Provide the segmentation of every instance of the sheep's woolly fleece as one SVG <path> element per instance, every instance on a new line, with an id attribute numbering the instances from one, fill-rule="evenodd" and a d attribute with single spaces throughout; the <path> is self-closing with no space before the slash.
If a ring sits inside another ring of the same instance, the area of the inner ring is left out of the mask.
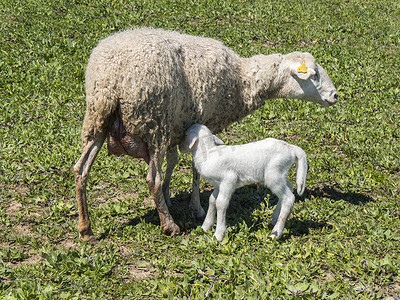
<path id="1" fill-rule="evenodd" d="M 214 132 L 220 131 L 231 123 L 240 119 L 262 104 L 261 96 L 265 100 L 270 95 L 259 95 L 261 83 L 266 91 L 272 79 L 265 78 L 261 81 L 250 74 L 262 69 L 259 64 L 269 64 L 269 73 L 273 76 L 281 59 L 281 54 L 256 57 L 251 61 L 241 58 L 231 50 L 218 41 L 208 38 L 191 36 L 158 29 L 141 28 L 118 33 L 101 41 L 91 54 L 86 72 L 87 111 L 82 132 L 83 145 L 95 132 L 104 130 L 113 115 L 118 109 L 127 132 L 140 136 L 149 147 L 162 148 L 177 144 L 184 135 L 184 131 L 193 123 L 201 123 L 206 125 Z"/>

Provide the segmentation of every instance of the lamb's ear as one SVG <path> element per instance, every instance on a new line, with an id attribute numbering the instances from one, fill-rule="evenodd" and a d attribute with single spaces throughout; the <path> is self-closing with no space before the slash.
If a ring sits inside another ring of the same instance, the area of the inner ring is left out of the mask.
<path id="1" fill-rule="evenodd" d="M 217 137 L 218 136 L 213 135 L 214 141 L 216 145 L 224 145 L 224 142 Z"/>
<path id="2" fill-rule="evenodd" d="M 310 78 L 312 76 L 316 74 L 315 70 L 311 68 L 307 67 L 306 63 L 305 62 L 299 66 L 298 63 L 293 62 L 291 66 L 292 72 L 292 74 L 302 80 L 306 80 Z"/>
<path id="3" fill-rule="evenodd" d="M 198 135 L 197 134 L 192 132 L 193 133 L 189 133 L 188 138 L 189 149 L 192 149 L 194 145 L 198 139 Z"/>

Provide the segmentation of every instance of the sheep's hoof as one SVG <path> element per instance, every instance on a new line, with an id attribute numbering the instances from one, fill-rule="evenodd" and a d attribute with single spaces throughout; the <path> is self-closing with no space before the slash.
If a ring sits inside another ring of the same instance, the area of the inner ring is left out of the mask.
<path id="1" fill-rule="evenodd" d="M 204 219 L 206 215 L 206 214 L 203 208 L 201 206 L 200 209 L 196 214 L 196 219 L 199 220 L 204 220 Z"/>
<path id="2" fill-rule="evenodd" d="M 79 236 L 80 239 L 85 242 L 92 243 L 97 243 L 97 240 L 92 231 L 90 226 L 78 226 Z M 84 228 L 86 229 L 83 229 Z"/>
<path id="3" fill-rule="evenodd" d="M 79 238 L 83 241 L 87 243 L 94 244 L 96 244 L 98 241 L 94 235 L 95 234 L 87 235 L 89 234 L 84 235 L 80 234 Z"/>
<path id="4" fill-rule="evenodd" d="M 170 236 L 174 236 L 179 234 L 180 232 L 180 228 L 174 222 L 170 222 L 166 224 L 164 224 L 162 225 L 162 229 L 165 234 Z"/>
<path id="5" fill-rule="evenodd" d="M 206 214 L 203 208 L 201 206 L 200 209 L 196 211 L 197 210 L 191 210 L 190 214 L 193 219 L 200 221 L 204 220 L 205 216 L 206 216 Z"/>
<path id="6" fill-rule="evenodd" d="M 85 240 L 84 240 L 86 243 L 91 244 L 97 244 L 99 241 L 94 235 L 89 237 Z"/>

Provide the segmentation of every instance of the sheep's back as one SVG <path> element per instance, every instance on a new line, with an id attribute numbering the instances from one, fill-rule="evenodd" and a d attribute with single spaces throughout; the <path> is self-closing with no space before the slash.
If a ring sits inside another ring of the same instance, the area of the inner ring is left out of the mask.
<path id="1" fill-rule="evenodd" d="M 160 143 L 176 144 L 183 137 L 185 129 L 194 123 L 202 123 L 207 125 L 213 130 L 219 130 L 239 118 L 235 116 L 239 84 L 237 73 L 239 57 L 221 43 L 213 39 L 183 35 L 176 32 L 145 28 L 121 32 L 102 40 L 92 53 L 86 70 L 86 89 L 88 106 L 95 107 L 104 115 L 119 107 L 124 125 L 129 133 L 139 135 L 149 144 Z M 231 117 L 223 116 L 224 113 Z"/>

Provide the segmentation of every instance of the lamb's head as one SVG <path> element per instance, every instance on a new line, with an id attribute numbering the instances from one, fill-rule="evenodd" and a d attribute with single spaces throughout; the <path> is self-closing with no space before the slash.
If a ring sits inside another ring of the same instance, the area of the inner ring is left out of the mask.
<path id="1" fill-rule="evenodd" d="M 327 107 L 336 103 L 338 98 L 338 93 L 326 71 L 318 64 L 316 62 L 313 56 L 309 53 L 293 52 L 282 56 L 282 61 L 279 67 L 279 73 L 277 77 L 280 81 L 281 86 L 280 93 L 284 98 L 295 98 L 309 101 L 321 104 L 322 106 Z"/>
<path id="2" fill-rule="evenodd" d="M 212 134 L 212 133 L 205 125 L 199 124 L 193 124 L 186 130 L 184 139 L 182 141 L 179 146 L 179 150 L 183 153 L 192 152 L 197 149 L 199 140 L 206 146 L 223 145 L 224 143 L 219 138 Z"/>

